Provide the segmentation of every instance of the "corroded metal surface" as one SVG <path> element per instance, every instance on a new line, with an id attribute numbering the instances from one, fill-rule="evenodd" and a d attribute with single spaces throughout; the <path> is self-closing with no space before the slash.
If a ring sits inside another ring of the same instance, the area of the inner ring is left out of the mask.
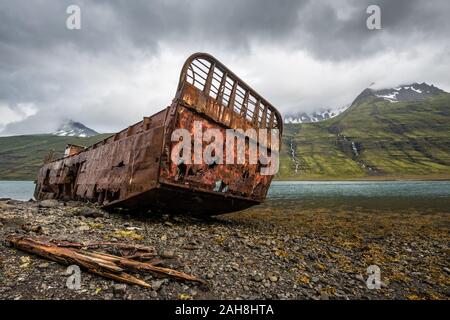
<path id="1" fill-rule="evenodd" d="M 145 117 L 142 121 L 131 126 L 88 148 L 70 146 L 66 157 L 46 163 L 39 171 L 36 186 L 35 195 L 36 199 L 71 199 L 94 202 L 109 208 L 119 207 L 146 210 L 160 210 L 184 213 L 194 212 L 212 215 L 239 210 L 264 201 L 272 176 L 259 174 L 260 164 L 177 164 L 171 161 L 171 153 L 175 142 L 170 141 L 174 130 L 184 128 L 192 132 L 194 121 L 201 121 L 203 130 L 214 128 L 223 132 L 227 129 L 242 129 L 277 128 L 281 137 L 283 123 L 279 113 L 275 108 L 217 60 L 208 54 L 195 54 L 188 58 L 182 69 L 176 95 L 170 106 L 150 117 Z M 270 139 L 266 144 L 271 147 Z"/>

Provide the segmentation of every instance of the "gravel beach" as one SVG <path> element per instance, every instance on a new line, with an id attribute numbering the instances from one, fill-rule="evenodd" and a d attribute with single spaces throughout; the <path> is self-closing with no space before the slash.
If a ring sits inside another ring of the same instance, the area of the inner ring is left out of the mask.
<path id="1" fill-rule="evenodd" d="M 299 208 L 295 205 L 269 200 L 266 204 L 241 212 L 208 218 L 200 218 L 181 216 L 120 213 L 108 213 L 82 203 L 49 201 L 39 202 L 25 202 L 3 199 L 0 206 L 0 299 L 450 299 L 450 266 L 449 262 L 450 218 L 449 209 L 397 209 L 393 210 L 343 206 Z M 85 272 L 81 273 L 81 290 L 71 290 L 66 287 L 66 266 L 8 247 L 4 238 L 11 233 L 81 242 L 104 241 L 140 244 L 155 247 L 164 266 L 206 279 L 206 285 L 202 285 L 144 274 L 134 274 L 151 284 L 151 288 L 124 284 Z M 368 277 L 367 268 L 372 265 L 380 267 L 381 288 L 369 289 L 366 283 Z"/>

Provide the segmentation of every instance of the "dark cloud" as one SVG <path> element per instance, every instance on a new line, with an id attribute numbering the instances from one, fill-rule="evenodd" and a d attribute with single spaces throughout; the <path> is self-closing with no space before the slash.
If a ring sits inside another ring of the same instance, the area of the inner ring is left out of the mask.
<path id="1" fill-rule="evenodd" d="M 367 54 L 366 45 L 388 35 L 397 35 L 405 41 L 415 34 L 434 38 L 448 35 L 450 4 L 448 0 L 422 1 L 417 0 L 375 1 L 359 0 L 325 1 L 288 0 L 274 1 L 267 0 L 195 1 L 69 1 L 11 1 L 0 3 L 0 19 L 2 26 L 0 30 L 0 41 L 4 50 L 6 46 L 35 50 L 71 43 L 80 50 L 92 51 L 115 50 L 123 43 L 153 51 L 161 40 L 213 42 L 221 43 L 238 50 L 254 40 L 266 41 L 291 47 L 299 46 L 322 58 L 342 57 L 350 52 L 354 54 Z M 83 32 L 73 32 L 64 28 L 67 6 L 74 3 L 81 6 L 83 17 Z M 367 18 L 366 9 L 369 4 L 378 4 L 382 11 L 383 32 L 373 32 L 364 27 Z M 372 51 L 383 50 L 386 46 L 395 44 L 377 42 L 377 47 L 371 47 Z"/>
<path id="2" fill-rule="evenodd" d="M 79 50 L 90 52 L 98 52 L 122 49 L 124 44 L 147 50 L 156 50 L 159 42 L 165 40 L 182 41 L 216 42 L 237 50 L 254 41 L 264 41 L 289 47 L 300 47 L 321 58 L 344 58 L 350 53 L 354 56 L 368 54 L 368 45 L 372 54 L 389 46 L 401 45 L 402 41 L 395 43 L 386 43 L 380 40 L 387 36 L 394 36 L 405 42 L 413 36 L 429 37 L 432 42 L 438 37 L 447 35 L 450 25 L 450 2 L 446 0 L 425 1 L 413 0 L 380 1 L 356 0 L 330 1 L 284 0 L 276 1 L 265 0 L 197 1 L 79 1 L 68 0 L 58 1 L 21 1 L 3 1 L 0 5 L 0 19 L 2 26 L 0 30 L 0 39 L 2 46 L 12 46 L 16 48 L 36 50 L 47 50 L 53 46 L 71 44 Z M 83 32 L 73 32 L 64 28 L 67 6 L 74 3 L 82 8 Z M 378 4 L 382 11 L 383 32 L 374 32 L 364 27 L 367 18 L 366 9 L 369 4 Z"/>
<path id="3" fill-rule="evenodd" d="M 319 81 L 312 83 L 313 73 L 320 69 L 328 77 L 323 83 L 339 83 L 340 91 L 346 90 L 349 97 L 362 88 L 355 86 L 355 81 L 407 81 L 416 77 L 421 72 L 419 81 L 442 80 L 445 86 L 449 84 L 436 64 L 448 66 L 450 59 L 448 36 L 450 29 L 450 2 L 446 0 L 425 1 L 413 0 L 380 1 L 358 0 L 326 1 L 299 0 L 161 1 L 129 1 L 41 0 L 33 1 L 0 1 L 0 116 L 11 121 L 0 120 L 0 131 L 6 126 L 4 133 L 33 132 L 50 128 L 49 121 L 54 122 L 63 117 L 76 116 L 107 130 L 117 129 L 123 122 L 135 119 L 147 104 L 154 104 L 147 113 L 161 107 L 163 99 L 160 92 L 168 92 L 165 101 L 170 101 L 175 83 L 168 81 L 165 86 L 158 84 L 158 77 L 168 73 L 176 79 L 175 71 L 190 52 L 207 50 L 241 68 L 238 73 L 247 73 L 284 110 L 295 107 L 295 101 L 306 104 L 305 109 L 341 102 L 337 96 L 307 95 L 314 90 L 307 85 L 317 86 Z M 66 7 L 77 3 L 82 9 L 82 29 L 75 31 L 66 29 Z M 381 6 L 382 30 L 373 31 L 366 28 L 366 8 L 370 3 Z M 125 102 L 130 95 L 146 95 L 140 99 L 130 98 L 137 105 L 132 117 L 121 117 L 118 101 Z M 379 73 L 372 63 L 388 63 L 397 65 L 389 76 Z M 405 56 L 420 62 L 415 73 L 401 65 Z M 363 77 L 355 79 L 359 71 L 351 72 L 352 66 L 360 66 L 367 74 Z M 264 66 L 271 77 L 260 80 L 258 69 Z M 144 88 L 155 82 L 159 93 Z M 112 110 L 103 117 L 95 110 Z M 305 72 L 300 72 L 312 64 L 316 69 Z M 34 106 L 23 111 L 23 104 Z M 35 110 L 35 115 L 29 116 L 29 110 Z M 430 55 L 428 60 L 418 55 Z"/>

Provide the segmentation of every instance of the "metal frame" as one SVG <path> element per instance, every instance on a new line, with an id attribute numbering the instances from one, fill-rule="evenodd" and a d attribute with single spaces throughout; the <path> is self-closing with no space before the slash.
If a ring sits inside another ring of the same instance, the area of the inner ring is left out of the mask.
<path id="1" fill-rule="evenodd" d="M 206 97 L 214 100 L 219 104 L 232 110 L 236 114 L 245 119 L 257 128 L 274 128 L 279 129 L 281 137 L 283 129 L 283 124 L 282 117 L 277 109 L 218 60 L 211 55 L 206 53 L 194 53 L 185 62 L 181 71 L 177 89 L 176 98 L 180 98 L 185 83 L 195 86 Z"/>

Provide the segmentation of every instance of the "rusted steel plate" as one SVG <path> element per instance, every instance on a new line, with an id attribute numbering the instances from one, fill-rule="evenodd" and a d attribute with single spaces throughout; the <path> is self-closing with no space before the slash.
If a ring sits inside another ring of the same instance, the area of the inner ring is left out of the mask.
<path id="1" fill-rule="evenodd" d="M 176 184 L 183 188 L 199 190 L 220 192 L 229 195 L 239 196 L 261 202 L 265 198 L 272 176 L 266 175 L 260 175 L 258 171 L 258 164 L 237 164 L 229 165 L 225 164 L 209 165 L 205 163 L 199 164 L 178 165 L 170 160 L 169 154 L 166 154 L 160 168 L 160 182 L 165 183 Z M 176 120 L 174 128 L 185 128 L 191 131 L 194 129 L 193 121 L 202 121 L 203 132 L 207 129 L 216 128 L 220 130 L 225 137 L 225 127 L 219 125 L 211 120 L 205 119 L 202 115 L 178 104 Z M 165 151 L 173 150 L 173 143 L 166 137 L 167 145 Z M 204 140 L 202 150 L 208 144 Z M 246 155 L 248 159 L 248 148 L 246 148 Z"/>

